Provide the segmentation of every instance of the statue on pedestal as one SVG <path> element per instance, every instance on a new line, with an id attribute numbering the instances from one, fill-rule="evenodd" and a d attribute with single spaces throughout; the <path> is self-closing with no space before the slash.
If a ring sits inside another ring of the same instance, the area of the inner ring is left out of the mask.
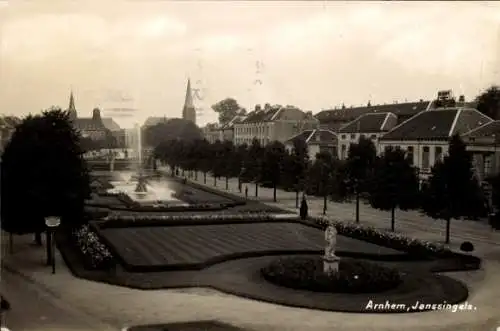
<path id="1" fill-rule="evenodd" d="M 323 258 L 324 264 L 324 272 L 330 274 L 338 272 L 339 258 L 335 255 L 337 231 L 333 224 L 329 224 L 325 232 L 325 253 Z"/>

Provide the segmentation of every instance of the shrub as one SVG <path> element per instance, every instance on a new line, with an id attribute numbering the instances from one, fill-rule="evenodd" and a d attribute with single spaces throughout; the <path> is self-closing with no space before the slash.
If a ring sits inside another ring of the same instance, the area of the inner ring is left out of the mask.
<path id="1" fill-rule="evenodd" d="M 337 230 L 338 234 L 357 239 L 398 250 L 404 251 L 411 255 L 422 256 L 448 256 L 453 254 L 450 250 L 443 245 L 427 241 L 409 237 L 403 234 L 395 232 L 390 232 L 382 231 L 372 227 L 366 227 L 353 223 L 345 223 L 332 220 L 325 216 L 321 217 L 313 218 L 313 222 L 325 228 L 329 223 L 333 223 Z"/>
<path id="2" fill-rule="evenodd" d="M 87 225 L 83 225 L 83 226 L 73 231 L 72 234 L 76 245 L 83 257 L 86 267 L 90 269 L 97 269 L 101 270 L 110 268 L 114 262 L 113 256 L 109 250 L 100 240 L 97 234 Z"/>
<path id="3" fill-rule="evenodd" d="M 460 250 L 464 252 L 472 252 L 474 250 L 474 246 L 471 242 L 465 241 L 460 246 Z"/>
<path id="4" fill-rule="evenodd" d="M 261 274 L 266 280 L 281 286 L 297 289 L 319 292 L 342 293 L 371 293 L 382 292 L 397 287 L 401 282 L 401 277 L 398 271 L 375 264 L 363 261 L 350 259 L 341 259 L 339 265 L 339 270 L 336 274 L 329 276 L 323 272 L 323 259 L 319 256 L 312 257 L 291 257 L 278 259 L 272 262 L 266 267 L 261 269 Z"/>
<path id="5" fill-rule="evenodd" d="M 99 224 L 100 229 L 107 228 L 134 227 L 143 226 L 160 226 L 168 224 L 175 224 L 179 223 L 186 224 L 190 222 L 198 224 L 203 223 L 211 224 L 221 222 L 219 223 L 238 221 L 246 221 L 250 222 L 261 221 L 286 221 L 298 219 L 296 215 L 290 214 L 275 215 L 271 214 L 248 212 L 250 213 L 226 214 L 185 215 L 121 215 L 118 213 L 113 213 L 104 218 L 104 222 Z"/>

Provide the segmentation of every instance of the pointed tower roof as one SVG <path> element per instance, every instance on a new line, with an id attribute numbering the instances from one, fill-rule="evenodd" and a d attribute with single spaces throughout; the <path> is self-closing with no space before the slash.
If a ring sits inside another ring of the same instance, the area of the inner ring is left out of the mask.
<path id="1" fill-rule="evenodd" d="M 71 91 L 70 96 L 69 106 L 68 110 L 71 111 L 76 111 L 74 99 L 73 91 Z"/>
<path id="2" fill-rule="evenodd" d="M 67 112 L 69 113 L 69 119 L 73 121 L 77 119 L 77 110 L 76 110 L 74 98 L 73 92 L 71 89 L 69 105 Z"/>
<path id="3" fill-rule="evenodd" d="M 190 79 L 188 78 L 187 86 L 186 90 L 186 94 L 185 99 L 184 108 L 194 108 L 193 98 L 192 93 Z"/>

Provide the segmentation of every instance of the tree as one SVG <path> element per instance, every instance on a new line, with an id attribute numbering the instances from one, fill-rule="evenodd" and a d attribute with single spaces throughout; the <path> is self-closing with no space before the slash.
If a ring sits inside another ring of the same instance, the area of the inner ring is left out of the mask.
<path id="1" fill-rule="evenodd" d="M 500 86 L 492 86 L 478 96 L 476 97 L 477 109 L 482 113 L 496 120 L 500 118 Z"/>
<path id="2" fill-rule="evenodd" d="M 318 173 L 321 180 L 319 182 L 318 192 L 323 198 L 323 213 L 325 216 L 327 209 L 327 198 L 331 192 L 334 169 L 334 163 L 333 154 L 326 152 L 321 152 L 316 155 L 316 159 L 314 163 L 313 167 Z"/>
<path id="3" fill-rule="evenodd" d="M 391 211 L 391 230 L 395 232 L 395 208 L 406 210 L 418 207 L 419 189 L 419 182 L 417 172 L 406 157 L 405 152 L 399 149 L 391 149 L 387 150 L 377 161 L 374 173 L 372 184 L 370 188 L 369 201 L 372 207 L 382 210 Z"/>
<path id="4" fill-rule="evenodd" d="M 220 101 L 210 107 L 219 115 L 218 119 L 220 124 L 223 125 L 227 123 L 232 120 L 235 116 L 241 114 L 239 113 L 245 114 L 242 113 L 242 109 L 236 100 L 232 98 L 227 98 Z"/>
<path id="5" fill-rule="evenodd" d="M 455 135 L 450 139 L 449 146 L 449 152 L 442 162 L 438 162 L 433 166 L 430 177 L 427 184 L 423 187 L 423 200 L 422 209 L 429 216 L 435 219 L 444 219 L 446 222 L 446 243 L 450 242 L 451 218 L 468 217 L 477 217 L 485 214 L 486 209 L 484 205 L 484 200 L 480 189 L 479 184 L 473 175 L 471 155 L 466 151 L 466 147 L 459 135 Z"/>
<path id="6" fill-rule="evenodd" d="M 258 139 L 253 139 L 251 144 L 248 149 L 248 153 L 245 159 L 245 170 L 242 177 L 246 181 L 255 181 L 255 196 L 258 197 L 258 187 L 260 180 L 261 171 L 263 154 L 263 149 Z"/>
<path id="7" fill-rule="evenodd" d="M 267 145 L 264 149 L 264 153 L 262 163 L 261 172 L 261 176 L 262 180 L 270 182 L 273 188 L 273 201 L 276 202 L 277 200 L 276 191 L 277 193 L 277 187 L 280 183 L 280 181 L 283 177 L 282 175 L 283 167 L 287 152 L 284 145 L 278 141 L 274 141 Z"/>
<path id="8" fill-rule="evenodd" d="M 202 171 L 204 178 L 204 184 L 206 184 L 207 173 L 211 170 L 211 164 L 213 160 L 212 149 L 213 149 L 213 145 L 209 143 L 206 139 L 204 139 L 199 142 L 199 156 L 197 164 L 197 170 L 198 170 Z"/>
<path id="9" fill-rule="evenodd" d="M 293 186 L 296 193 L 296 208 L 300 207 L 299 206 L 299 191 L 304 189 L 304 183 L 308 165 L 309 165 L 309 156 L 308 145 L 304 139 L 294 139 L 293 142 L 293 147 L 290 155 L 289 162 L 289 166 L 288 173 L 291 177 Z"/>
<path id="10" fill-rule="evenodd" d="M 72 126 L 68 114 L 57 108 L 52 108 L 39 115 L 26 117 L 18 126 L 11 139 L 6 146 L 2 157 L 1 172 L 1 192 L 2 206 L 1 210 L 2 222 L 1 226 L 7 232 L 20 234 L 27 233 L 39 233 L 45 230 L 45 216 L 61 216 L 61 228 L 73 228 L 85 222 L 84 211 L 84 200 L 89 198 L 91 192 L 87 167 L 82 156 L 83 152 L 79 142 L 79 135 Z M 47 259 L 50 264 L 50 251 L 51 243 L 47 239 Z"/>
<path id="11" fill-rule="evenodd" d="M 187 120 L 174 118 L 164 122 L 162 122 L 152 126 L 149 126 L 143 129 L 144 144 L 153 147 L 155 147 L 162 143 L 175 140 L 190 141 L 203 139 L 203 133 L 195 124 Z"/>
<path id="12" fill-rule="evenodd" d="M 226 160 L 224 158 L 224 153 L 225 153 L 223 144 L 221 141 L 217 140 L 213 145 L 212 143 L 212 154 L 213 160 L 211 164 L 212 165 L 211 170 L 214 180 L 214 186 L 218 185 L 217 184 L 217 178 L 218 178 L 224 175 L 225 169 L 225 164 Z"/>
<path id="13" fill-rule="evenodd" d="M 222 144 L 221 149 L 221 160 L 223 161 L 221 165 L 222 169 L 222 173 L 225 178 L 225 187 L 227 191 L 229 188 L 229 178 L 235 176 L 239 173 L 240 169 L 241 162 L 235 159 L 235 155 L 234 146 L 231 141 L 226 140 L 221 143 Z"/>
<path id="14" fill-rule="evenodd" d="M 375 164 L 377 156 L 375 146 L 371 140 L 361 137 L 358 143 L 352 144 L 349 149 L 348 157 L 346 161 L 347 179 L 348 186 L 350 193 L 354 195 L 356 199 L 356 222 L 359 223 L 359 217 L 360 195 L 365 192 L 367 192 Z"/>

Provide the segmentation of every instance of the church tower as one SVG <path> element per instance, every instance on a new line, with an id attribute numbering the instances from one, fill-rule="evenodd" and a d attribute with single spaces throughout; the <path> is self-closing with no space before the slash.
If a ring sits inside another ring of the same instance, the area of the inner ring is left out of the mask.
<path id="1" fill-rule="evenodd" d="M 194 106 L 192 93 L 190 79 L 188 79 L 187 87 L 186 92 L 185 101 L 183 109 L 182 117 L 183 119 L 188 120 L 196 124 L 196 111 Z"/>
<path id="2" fill-rule="evenodd" d="M 70 97 L 70 98 L 68 110 L 69 118 L 71 121 L 75 121 L 77 118 L 77 112 L 75 107 L 75 103 L 73 93 L 71 90 Z"/>

